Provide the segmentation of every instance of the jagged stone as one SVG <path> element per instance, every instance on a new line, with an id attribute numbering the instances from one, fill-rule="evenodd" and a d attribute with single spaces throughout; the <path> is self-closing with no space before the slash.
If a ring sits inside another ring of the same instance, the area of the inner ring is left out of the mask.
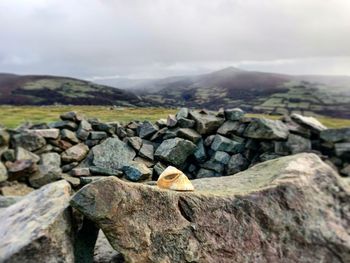
<path id="1" fill-rule="evenodd" d="M 16 156 L 15 151 L 14 149 L 6 149 L 1 153 L 3 154 L 0 154 L 3 160 L 13 162 L 16 160 Z"/>
<path id="2" fill-rule="evenodd" d="M 90 169 L 87 167 L 80 167 L 78 168 L 73 168 L 70 172 L 70 174 L 71 176 L 80 177 L 90 176 Z"/>
<path id="3" fill-rule="evenodd" d="M 64 121 L 66 120 L 69 121 L 77 122 L 82 120 L 82 116 L 77 113 L 78 112 L 72 111 L 71 112 L 67 112 L 60 115 L 60 119 Z"/>
<path id="4" fill-rule="evenodd" d="M 203 140 L 201 140 L 196 144 L 196 148 L 194 154 L 193 154 L 197 162 L 200 163 L 204 162 L 206 160 L 207 156 L 204 146 Z"/>
<path id="5" fill-rule="evenodd" d="M 224 135 L 233 134 L 235 132 L 237 132 L 240 126 L 240 123 L 237 121 L 225 121 L 227 122 L 223 123 L 217 131 L 218 134 Z"/>
<path id="6" fill-rule="evenodd" d="M 108 138 L 102 143 L 92 148 L 93 158 L 93 165 L 96 166 L 109 169 L 116 170 L 122 169 L 122 167 L 129 164 L 134 158 L 136 154 L 132 148 L 128 145 L 117 138 Z"/>
<path id="7" fill-rule="evenodd" d="M 125 175 L 126 179 L 136 182 L 144 180 L 150 179 L 152 172 L 145 164 L 137 162 L 133 162 L 128 165 L 124 166 L 122 169 Z"/>
<path id="8" fill-rule="evenodd" d="M 163 141 L 159 147 L 157 149 L 155 153 L 155 157 L 159 158 L 159 159 L 174 165 L 175 166 L 182 166 L 186 160 L 189 155 L 193 154 L 196 148 L 196 145 L 191 142 L 190 141 L 179 138 L 173 138 L 175 139 L 170 139 Z"/>
<path id="9" fill-rule="evenodd" d="M 317 118 L 311 117 L 307 117 L 294 113 L 290 116 L 292 120 L 293 120 L 299 124 L 307 127 L 311 129 L 315 132 L 320 132 L 327 129 L 327 127 L 325 126 L 316 119 Z"/>
<path id="10" fill-rule="evenodd" d="M 231 156 L 228 153 L 220 151 L 216 151 L 212 158 L 212 159 L 217 162 L 225 165 L 229 162 Z"/>
<path id="11" fill-rule="evenodd" d="M 41 136 L 33 134 L 25 133 L 18 133 L 20 134 L 16 134 L 11 138 L 13 138 L 14 146 L 17 147 L 21 147 L 31 152 L 39 149 L 43 147 L 46 143 L 45 139 Z"/>
<path id="12" fill-rule="evenodd" d="M 259 119 L 256 119 L 251 122 L 245 130 L 244 135 L 245 136 L 249 138 L 261 139 L 272 140 L 286 139 L 288 137 L 289 133 L 288 127 L 282 122 L 278 120 L 271 120 L 263 118 Z"/>
<path id="13" fill-rule="evenodd" d="M 342 172 L 340 173 L 347 177 L 350 177 L 350 164 L 349 164 L 346 166 L 342 169 L 341 170 L 340 172 Z"/>
<path id="14" fill-rule="evenodd" d="M 211 149 L 215 151 L 222 151 L 230 153 L 237 153 L 242 151 L 244 146 L 244 144 L 234 141 L 223 136 L 216 134 L 218 135 L 215 135 L 214 139 L 211 145 Z"/>
<path id="15" fill-rule="evenodd" d="M 80 179 L 69 175 L 67 174 L 63 174 L 62 173 L 61 178 L 67 181 L 72 187 L 76 187 L 80 186 Z"/>
<path id="16" fill-rule="evenodd" d="M 142 145 L 142 139 L 139 137 L 131 137 L 127 138 L 127 140 L 130 146 L 131 146 L 137 151 L 139 151 Z"/>
<path id="17" fill-rule="evenodd" d="M 60 181 L 55 183 L 47 185 L 40 189 L 29 194 L 24 198 L 0 212 L 0 262 L 7 262 L 11 263 L 20 262 L 32 263 L 43 262 L 63 262 L 74 263 L 73 244 L 73 230 L 70 217 L 70 212 L 68 208 L 70 197 L 70 185 L 65 181 Z"/>
<path id="18" fill-rule="evenodd" d="M 60 133 L 61 134 L 61 138 L 64 140 L 68 141 L 74 144 L 79 143 L 79 139 L 77 137 L 76 133 L 70 130 L 66 129 L 62 129 Z"/>
<path id="19" fill-rule="evenodd" d="M 189 112 L 188 108 L 181 108 L 176 114 L 175 116 L 177 120 L 181 119 L 182 118 L 187 118 L 189 114 Z"/>
<path id="20" fill-rule="evenodd" d="M 196 143 L 203 138 L 201 136 L 199 133 L 192 129 L 188 128 L 181 128 L 177 130 L 176 136 L 178 137 L 192 141 L 194 143 Z"/>
<path id="21" fill-rule="evenodd" d="M 154 147 L 151 143 L 144 141 L 143 140 L 142 146 L 138 154 L 142 157 L 147 159 L 150 160 L 154 160 Z"/>
<path id="22" fill-rule="evenodd" d="M 335 152 L 337 156 L 343 156 L 347 155 L 350 156 L 350 142 L 346 142 L 342 143 L 335 143 L 334 148 L 335 148 Z"/>
<path id="23" fill-rule="evenodd" d="M 170 114 L 169 116 L 168 114 L 167 121 L 167 126 L 170 127 L 175 127 L 177 124 L 177 120 L 175 116 Z"/>
<path id="24" fill-rule="evenodd" d="M 70 204 L 101 227 L 113 247 L 124 255 L 126 262 L 286 262 L 348 262 L 350 258 L 350 235 L 347 230 L 350 222 L 349 205 L 350 195 L 349 188 L 330 167 L 313 154 L 298 154 L 259 164 L 245 171 L 232 176 L 192 180 L 195 189 L 194 193 L 183 193 L 158 189 L 154 186 L 127 183 L 111 177 L 97 181 L 81 189 L 72 199 Z M 111 203 L 119 204 L 112 207 Z"/>
<path id="25" fill-rule="evenodd" d="M 110 244 L 105 236 L 102 231 L 99 231 L 98 236 L 94 250 L 94 254 L 93 261 L 95 263 L 123 263 L 125 262 L 122 255 L 114 249 L 113 248 Z"/>
<path id="26" fill-rule="evenodd" d="M 193 128 L 195 125 L 195 121 L 190 119 L 184 118 L 179 118 L 177 121 L 177 125 L 181 128 Z"/>
<path id="27" fill-rule="evenodd" d="M 196 129 L 198 133 L 203 135 L 204 134 L 206 135 L 215 133 L 216 130 L 224 123 L 224 119 L 222 118 L 217 117 L 213 115 L 205 113 L 201 111 L 199 112 L 190 112 L 190 115 L 192 119 L 196 121 Z"/>
<path id="28" fill-rule="evenodd" d="M 79 162 L 74 162 L 66 164 L 61 167 L 62 172 L 66 173 L 67 172 L 68 172 L 74 168 L 75 167 L 79 165 Z"/>
<path id="29" fill-rule="evenodd" d="M 69 142 L 64 140 L 58 139 L 60 140 L 51 140 L 50 143 L 55 146 L 63 150 L 66 150 L 72 147 L 73 145 Z"/>
<path id="30" fill-rule="evenodd" d="M 153 170 L 155 177 L 154 179 L 157 180 L 160 175 L 160 174 L 168 167 L 160 162 L 158 162 L 154 165 Z"/>
<path id="31" fill-rule="evenodd" d="M 84 159 L 86 156 L 89 150 L 89 149 L 85 144 L 81 143 L 78 144 L 68 149 L 64 152 L 61 155 L 61 157 L 62 161 L 67 163 L 72 162 L 78 162 Z"/>
<path id="32" fill-rule="evenodd" d="M 87 140 L 88 136 L 89 138 L 90 131 L 92 131 L 92 127 L 91 125 L 88 121 L 84 120 L 82 120 L 79 125 L 77 132 L 77 137 L 82 140 Z"/>
<path id="33" fill-rule="evenodd" d="M 58 169 L 61 165 L 61 158 L 59 154 L 57 153 L 52 152 L 50 153 L 46 153 L 41 155 L 41 160 L 40 164 L 47 166 L 58 167 Z"/>
<path id="34" fill-rule="evenodd" d="M 243 110 L 238 108 L 233 108 L 235 109 L 227 109 L 224 111 L 226 119 L 230 121 L 237 121 L 241 119 L 244 115 L 245 114 Z"/>
<path id="35" fill-rule="evenodd" d="M 200 168 L 196 176 L 197 179 L 211 177 L 216 177 L 221 176 L 218 173 L 213 170 L 206 169 L 204 168 Z"/>
<path id="36" fill-rule="evenodd" d="M 155 124 L 160 128 L 166 127 L 167 125 L 167 119 L 162 118 L 162 119 L 157 120 Z"/>
<path id="37" fill-rule="evenodd" d="M 139 128 L 139 137 L 143 139 L 147 139 L 149 138 L 160 129 L 149 121 L 144 121 Z"/>
<path id="38" fill-rule="evenodd" d="M 227 171 L 225 172 L 229 175 L 232 175 L 244 170 L 248 168 L 249 164 L 249 162 L 243 155 L 238 153 L 238 154 L 233 155 L 231 156 L 227 166 Z"/>

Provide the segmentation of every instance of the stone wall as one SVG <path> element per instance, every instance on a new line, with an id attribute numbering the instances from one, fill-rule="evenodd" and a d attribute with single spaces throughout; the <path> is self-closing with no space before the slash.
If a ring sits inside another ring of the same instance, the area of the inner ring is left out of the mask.
<path id="1" fill-rule="evenodd" d="M 191 178 L 215 177 L 235 174 L 257 163 L 283 156 L 304 152 L 313 152 L 333 166 L 344 176 L 350 176 L 350 128 L 328 129 L 315 119 L 294 114 L 279 120 L 261 119 L 246 117 L 241 109 L 229 109 L 216 112 L 192 111 L 182 107 L 175 117 L 171 115 L 154 123 L 134 121 L 127 124 L 114 123 L 104 123 L 96 119 L 86 119 L 73 111 L 60 116 L 61 121 L 47 124 L 21 126 L 15 130 L 7 129 L 0 130 L 0 173 L 1 195 L 15 195 L 27 193 L 33 188 L 37 188 L 54 181 L 65 178 L 75 189 L 102 176 L 118 176 L 130 181 L 139 181 L 156 180 L 160 173 L 170 164 L 182 170 Z"/>

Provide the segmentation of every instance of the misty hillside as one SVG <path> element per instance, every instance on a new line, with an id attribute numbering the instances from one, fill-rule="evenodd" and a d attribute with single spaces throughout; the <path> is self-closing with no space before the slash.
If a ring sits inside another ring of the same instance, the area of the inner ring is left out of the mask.
<path id="1" fill-rule="evenodd" d="M 0 74 L 0 104 L 19 105 L 50 105 L 55 104 L 90 105 L 141 105 L 141 100 L 139 97 L 128 91 L 101 85 L 86 81 L 72 78 L 52 76 L 29 75 L 23 76 L 11 74 Z"/>

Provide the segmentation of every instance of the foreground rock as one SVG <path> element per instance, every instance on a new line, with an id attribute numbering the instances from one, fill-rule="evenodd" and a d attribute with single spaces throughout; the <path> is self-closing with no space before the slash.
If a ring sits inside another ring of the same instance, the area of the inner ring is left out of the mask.
<path id="1" fill-rule="evenodd" d="M 350 193 L 337 174 L 314 154 L 299 154 L 269 161 L 255 166 L 234 176 L 200 179 L 192 181 L 196 191 L 192 193 L 182 193 L 164 190 L 160 190 L 156 187 L 124 182 L 116 178 L 111 177 L 94 182 L 80 190 L 72 199 L 71 204 L 96 223 L 104 232 L 114 248 L 123 254 L 127 262 L 312 262 L 350 262 L 350 236 L 349 229 L 350 215 L 349 211 Z"/>
<path id="2" fill-rule="evenodd" d="M 21 200 L 0 212 L 0 237 L 0 262 L 30 262 L 74 262 L 72 232 L 68 209 L 70 196 L 70 187 L 68 183 L 64 181 L 60 181 L 55 183 L 47 185 L 39 190 L 35 191 L 31 193 Z"/>

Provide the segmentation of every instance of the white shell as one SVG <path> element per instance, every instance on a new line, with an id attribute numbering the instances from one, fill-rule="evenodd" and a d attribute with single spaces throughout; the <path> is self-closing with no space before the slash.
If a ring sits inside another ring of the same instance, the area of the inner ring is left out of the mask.
<path id="1" fill-rule="evenodd" d="M 162 173 L 159 177 L 157 182 L 157 186 L 160 188 L 173 190 L 178 191 L 191 191 L 195 190 L 191 182 L 188 178 L 183 172 L 172 166 L 168 166 Z"/>

